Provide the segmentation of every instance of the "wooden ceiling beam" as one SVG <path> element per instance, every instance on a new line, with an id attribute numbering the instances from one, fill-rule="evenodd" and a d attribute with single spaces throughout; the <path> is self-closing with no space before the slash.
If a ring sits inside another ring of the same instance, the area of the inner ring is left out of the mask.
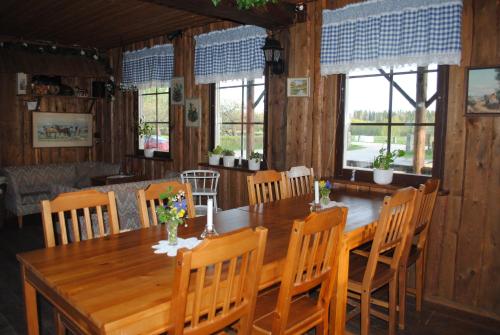
<path id="1" fill-rule="evenodd" d="M 234 22 L 242 24 L 249 24 L 271 29 L 288 26 L 294 23 L 295 14 L 294 9 L 295 6 L 291 3 L 285 2 L 280 2 L 246 10 L 239 10 L 234 1 L 223 0 L 215 7 L 211 0 L 181 0 L 140 0 L 146 2 L 153 3 L 174 9 L 190 12 L 196 14 Z"/>

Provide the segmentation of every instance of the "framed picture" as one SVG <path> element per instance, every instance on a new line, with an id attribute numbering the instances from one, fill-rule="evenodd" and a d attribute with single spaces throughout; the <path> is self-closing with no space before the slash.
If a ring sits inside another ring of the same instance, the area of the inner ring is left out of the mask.
<path id="1" fill-rule="evenodd" d="M 309 77 L 304 77 L 302 78 L 288 78 L 287 81 L 287 96 L 290 97 L 308 97 L 310 94 L 310 81 Z"/>
<path id="2" fill-rule="evenodd" d="M 201 125 L 201 99 L 199 98 L 189 98 L 187 99 L 186 100 L 185 106 L 186 122 L 186 127 L 200 127 Z"/>
<path id="3" fill-rule="evenodd" d="M 176 77 L 171 79 L 171 104 L 174 105 L 183 105 L 184 103 L 184 77 Z"/>
<path id="4" fill-rule="evenodd" d="M 473 115 L 500 116 L 500 66 L 495 67 L 479 68 L 468 68 L 467 89 L 466 114 Z"/>
<path id="5" fill-rule="evenodd" d="M 37 148 L 44 147 L 91 147 L 93 143 L 93 121 L 92 114 L 68 113 L 51 113 L 33 112 L 33 147 Z"/>
<path id="6" fill-rule="evenodd" d="M 16 77 L 17 93 L 18 95 L 22 95 L 27 94 L 27 74 L 25 73 L 17 73 Z"/>

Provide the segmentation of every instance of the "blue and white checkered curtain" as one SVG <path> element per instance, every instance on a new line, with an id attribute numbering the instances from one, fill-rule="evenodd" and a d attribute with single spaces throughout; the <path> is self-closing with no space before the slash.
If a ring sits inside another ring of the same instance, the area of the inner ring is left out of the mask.
<path id="1" fill-rule="evenodd" d="M 409 64 L 424 66 L 432 63 L 443 64 L 459 64 L 461 55 L 461 30 L 462 0 L 373 0 L 366 2 L 350 5 L 337 10 L 323 10 L 323 19 L 321 49 L 321 74 L 325 75 L 337 73 L 346 73 L 355 69 L 374 68 L 379 68 L 383 66 L 399 66 Z"/>
<path id="2" fill-rule="evenodd" d="M 262 48 L 264 45 L 267 34 L 265 29 L 253 26 L 242 26 L 240 27 L 217 31 L 195 36 L 196 45 L 195 52 L 195 80 L 196 84 L 215 83 L 219 81 L 245 78 L 250 79 L 261 77 L 264 73 L 265 61 Z"/>
<path id="3" fill-rule="evenodd" d="M 154 87 L 168 87 L 173 76 L 174 68 L 174 50 L 172 44 L 156 45 L 150 48 L 146 48 L 136 51 L 131 51 L 123 53 L 123 74 L 121 86 L 122 89 L 144 89 Z"/>

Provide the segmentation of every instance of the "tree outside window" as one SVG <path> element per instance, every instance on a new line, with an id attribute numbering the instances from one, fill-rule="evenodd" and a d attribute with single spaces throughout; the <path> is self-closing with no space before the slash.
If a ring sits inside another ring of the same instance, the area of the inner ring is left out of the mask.
<path id="1" fill-rule="evenodd" d="M 264 116 L 265 110 L 264 105 L 265 101 L 265 79 L 264 77 L 254 80 L 239 80 L 221 81 L 216 86 L 215 123 L 215 145 L 220 145 L 224 148 L 234 151 L 236 156 L 246 159 L 252 151 L 264 153 Z"/>
<path id="2" fill-rule="evenodd" d="M 139 119 L 146 123 L 151 125 L 153 129 L 153 134 L 146 142 L 143 137 L 138 137 L 138 149 L 140 150 L 154 148 L 156 152 L 163 153 L 168 153 L 170 148 L 170 129 L 169 125 L 170 115 L 170 96 L 168 88 L 149 88 L 151 89 L 139 90 L 138 95 L 138 101 Z"/>

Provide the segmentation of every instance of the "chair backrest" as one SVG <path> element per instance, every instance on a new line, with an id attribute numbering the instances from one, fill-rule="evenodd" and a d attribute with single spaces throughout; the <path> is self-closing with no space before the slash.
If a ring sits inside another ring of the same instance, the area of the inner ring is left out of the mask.
<path id="1" fill-rule="evenodd" d="M 179 250 L 176 260 L 176 266 L 170 312 L 174 327 L 173 334 L 210 334 L 222 329 L 240 319 L 240 332 L 248 335 L 252 324 L 267 235 L 267 229 L 258 226 L 254 231 L 250 229 L 242 230 L 219 237 L 206 239 L 199 246 L 192 250 L 183 249 Z"/>
<path id="2" fill-rule="evenodd" d="M 422 252 L 426 244 L 430 221 L 431 221 L 434 208 L 440 183 L 439 179 L 428 179 L 425 184 L 420 185 L 417 193 L 410 235 L 403 252 L 402 265 L 406 266 L 413 242 L 414 237 L 417 236 L 417 246 L 418 252 Z"/>
<path id="3" fill-rule="evenodd" d="M 156 212 L 157 206 L 164 205 L 166 200 L 160 199 L 161 195 L 166 193 L 171 187 L 171 191 L 174 195 L 180 191 L 184 191 L 187 205 L 187 217 L 191 218 L 195 217 L 195 211 L 191 189 L 191 185 L 188 183 L 181 183 L 177 181 L 172 181 L 168 182 L 151 184 L 145 189 L 138 190 L 136 194 L 138 203 L 141 226 L 144 228 L 150 227 L 151 224 L 158 225 L 158 218 Z"/>
<path id="4" fill-rule="evenodd" d="M 275 313 L 278 317 L 273 318 L 272 334 L 284 334 L 288 320 L 290 307 L 293 297 L 307 292 L 313 288 L 321 285 L 319 296 L 316 303 L 318 308 L 327 308 L 330 302 L 333 287 L 332 278 L 337 272 L 340 247 L 347 216 L 347 208 L 339 207 L 311 214 L 304 220 L 295 220 L 293 225 L 282 279 Z"/>
<path id="5" fill-rule="evenodd" d="M 203 192 L 217 192 L 218 181 L 220 174 L 219 172 L 211 170 L 186 170 L 181 173 L 181 179 L 183 183 L 190 183 L 192 188 L 192 193 Z"/>
<path id="6" fill-rule="evenodd" d="M 278 172 L 274 170 L 263 170 L 247 177 L 249 204 L 252 205 L 274 201 L 289 197 L 286 185 L 286 178 L 284 172 Z"/>
<path id="7" fill-rule="evenodd" d="M 293 197 L 313 193 L 314 177 L 314 173 L 313 168 L 309 168 L 304 166 L 296 166 L 287 171 L 286 172 L 287 186 L 289 195 Z"/>
<path id="8" fill-rule="evenodd" d="M 374 277 L 381 254 L 388 251 L 392 251 L 389 264 L 392 271 L 396 271 L 400 261 L 406 242 L 411 231 L 412 217 L 414 209 L 417 190 L 412 187 L 408 187 L 397 191 L 391 196 L 386 196 L 383 203 L 375 234 L 366 269 L 363 280 L 363 286 L 368 287 Z"/>
<path id="9" fill-rule="evenodd" d="M 119 225 L 114 192 L 102 193 L 95 190 L 86 190 L 61 194 L 52 200 L 43 200 L 41 203 L 45 243 L 46 247 L 54 247 L 56 243 L 54 228 L 53 214 L 57 214 L 57 219 L 56 224 L 58 224 L 60 235 L 60 243 L 64 245 L 71 241 L 75 242 L 85 239 L 90 239 L 103 236 L 107 233 L 112 234 L 119 233 Z M 105 218 L 104 212 L 107 212 L 107 221 Z M 69 218 L 68 227 L 66 220 L 67 216 Z M 106 220 L 109 227 L 106 229 Z"/>

